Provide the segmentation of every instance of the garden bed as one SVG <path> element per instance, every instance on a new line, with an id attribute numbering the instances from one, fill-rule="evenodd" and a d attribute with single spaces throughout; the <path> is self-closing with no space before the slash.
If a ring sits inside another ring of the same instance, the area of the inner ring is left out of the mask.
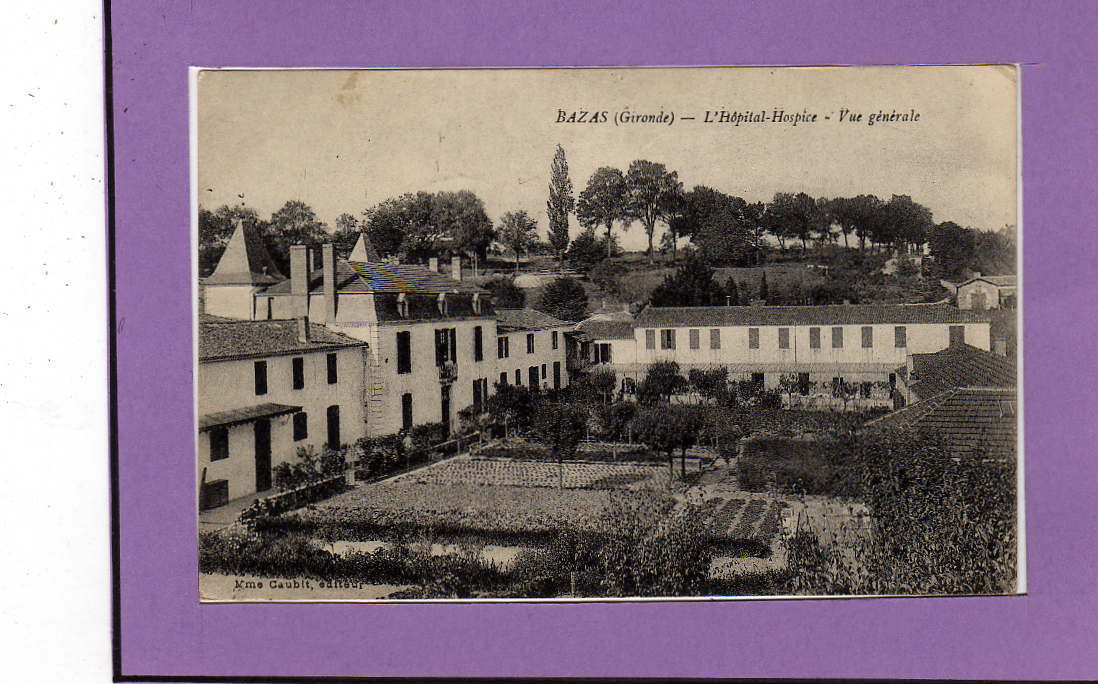
<path id="1" fill-rule="evenodd" d="M 459 457 L 389 480 L 390 485 L 449 485 L 506 486 L 539 488 L 546 487 L 572 489 L 638 489 L 667 488 L 667 471 L 665 467 L 625 464 L 566 462 L 563 466 L 553 462 L 530 461 L 495 458 L 486 458 L 478 454 L 474 457 Z"/>

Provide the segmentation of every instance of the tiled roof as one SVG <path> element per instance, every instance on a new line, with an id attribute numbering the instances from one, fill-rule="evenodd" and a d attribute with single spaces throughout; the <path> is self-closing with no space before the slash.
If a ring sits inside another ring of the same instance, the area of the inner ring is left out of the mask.
<path id="1" fill-rule="evenodd" d="M 959 284 L 958 287 L 962 287 L 976 281 L 983 281 L 999 287 L 1015 287 L 1017 284 L 1017 275 L 1002 275 L 1000 276 L 981 276 L 972 278 Z"/>
<path id="2" fill-rule="evenodd" d="M 284 278 L 267 251 L 259 235 L 253 228 L 242 223 L 238 223 L 214 271 L 205 281 L 205 285 L 267 285 L 279 282 Z"/>
<path id="3" fill-rule="evenodd" d="M 863 429 L 872 430 L 898 428 L 922 431 L 941 439 L 952 454 L 959 456 L 979 456 L 987 458 L 1011 458 L 1016 455 L 1017 441 L 1017 394 L 1015 388 L 954 387 L 931 398 L 910 405 L 866 424 Z"/>
<path id="4" fill-rule="evenodd" d="M 912 354 L 912 376 L 909 387 L 920 398 L 932 397 L 949 388 L 970 386 L 985 387 L 1014 387 L 1017 383 L 1017 367 L 1007 359 L 987 351 L 965 344 L 952 346 L 935 353 Z"/>
<path id="5" fill-rule="evenodd" d="M 496 309 L 497 330 L 503 333 L 520 330 L 538 330 L 551 328 L 573 326 L 571 322 L 560 320 L 545 313 L 531 308 L 524 308 L 520 309 Z"/>
<path id="6" fill-rule="evenodd" d="M 224 427 L 248 422 L 262 418 L 272 417 L 301 411 L 303 407 L 271 403 L 265 403 L 259 405 L 207 414 L 199 417 L 199 432 L 204 431 L 217 427 Z"/>
<path id="7" fill-rule="evenodd" d="M 458 281 L 420 265 L 394 264 L 367 262 L 354 262 L 336 259 L 336 290 L 341 293 L 383 293 L 438 294 L 443 292 L 484 293 L 488 291 L 470 282 Z M 309 292 L 316 294 L 323 294 L 323 271 L 317 270 L 311 274 Z M 291 293 L 291 281 L 285 281 L 266 289 L 265 294 L 285 295 Z"/>
<path id="8" fill-rule="evenodd" d="M 897 324 L 986 322 L 990 320 L 986 312 L 959 309 L 945 304 L 865 305 L 677 307 L 647 307 L 637 315 L 634 327 L 657 327 L 777 325 L 820 325 Z"/>
<path id="9" fill-rule="evenodd" d="M 577 323 L 576 330 L 584 333 L 594 340 L 607 339 L 634 339 L 633 322 L 629 320 L 615 320 L 591 318 Z"/>
<path id="10" fill-rule="evenodd" d="M 309 341 L 301 343 L 298 339 L 296 320 L 274 320 L 270 321 L 235 321 L 227 323 L 199 323 L 199 361 L 210 361 L 287 354 L 366 345 L 365 342 L 334 332 L 320 324 L 310 324 Z"/>

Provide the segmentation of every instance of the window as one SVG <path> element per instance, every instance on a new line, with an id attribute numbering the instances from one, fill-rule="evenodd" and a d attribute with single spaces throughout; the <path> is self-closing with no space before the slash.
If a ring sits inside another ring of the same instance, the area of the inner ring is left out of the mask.
<path id="1" fill-rule="evenodd" d="M 646 349 L 654 350 L 656 346 L 655 343 L 655 330 L 647 329 L 649 330 L 645 330 Z"/>
<path id="2" fill-rule="evenodd" d="M 521 369 L 515 369 L 514 374 L 514 384 L 518 386 L 522 386 L 522 376 Z"/>
<path id="3" fill-rule="evenodd" d="M 843 348 L 843 327 L 834 327 L 831 329 L 832 343 L 832 348 Z"/>
<path id="4" fill-rule="evenodd" d="M 341 444 L 339 406 L 333 405 L 328 407 L 326 411 L 327 427 L 327 445 L 333 449 L 338 449 Z"/>
<path id="5" fill-rule="evenodd" d="M 294 414 L 293 415 L 293 441 L 299 441 L 308 438 L 307 414 L 304 412 L 299 412 Z"/>
<path id="6" fill-rule="evenodd" d="M 557 350 L 559 343 L 558 337 L 559 335 L 558 331 L 551 331 L 551 345 L 553 350 Z"/>
<path id="7" fill-rule="evenodd" d="M 411 356 L 410 331 L 403 331 L 396 334 L 397 352 L 397 372 L 401 374 L 411 373 Z"/>
<path id="8" fill-rule="evenodd" d="M 559 361 L 553 361 L 553 389 L 560 389 L 561 385 L 561 365 Z"/>
<path id="9" fill-rule="evenodd" d="M 404 293 L 399 293 L 397 299 L 397 303 L 398 315 L 402 318 L 408 318 L 408 306 L 407 295 Z"/>
<path id="10" fill-rule="evenodd" d="M 526 336 L 526 341 L 527 353 L 530 354 L 534 353 L 535 348 L 534 335 L 533 333 L 528 333 Z"/>
<path id="11" fill-rule="evenodd" d="M 700 330 L 694 329 L 689 329 L 689 349 L 694 350 L 700 349 Z"/>
<path id="12" fill-rule="evenodd" d="M 719 329 L 710 329 L 710 349 L 721 349 L 721 338 Z"/>
<path id="13" fill-rule="evenodd" d="M 338 380 L 338 361 L 336 353 L 329 353 L 326 355 L 327 375 L 327 384 L 337 384 Z"/>
<path id="14" fill-rule="evenodd" d="M 528 369 L 528 383 L 531 390 L 539 390 L 540 388 L 538 366 L 530 366 Z"/>
<path id="15" fill-rule="evenodd" d="M 751 375 L 751 381 L 753 385 L 757 388 L 762 389 L 765 383 L 765 378 L 764 373 L 758 372 L 753 372 Z"/>
<path id="16" fill-rule="evenodd" d="M 472 403 L 474 410 L 479 411 L 481 408 L 484 397 L 482 391 L 482 380 L 478 379 L 473 381 L 472 392 Z"/>
<path id="17" fill-rule="evenodd" d="M 472 297 L 472 309 L 475 314 L 481 314 L 482 312 L 480 293 L 474 293 Z"/>
<path id="18" fill-rule="evenodd" d="M 497 355 L 499 359 L 509 358 L 509 337 L 505 336 L 497 337 Z"/>
<path id="19" fill-rule="evenodd" d="M 907 344 L 907 331 L 905 326 L 896 326 L 894 329 L 894 344 L 896 348 L 906 348 Z"/>
<path id="20" fill-rule="evenodd" d="M 957 326 L 949 326 L 949 342 L 950 346 L 957 346 L 965 343 L 965 329 L 963 325 Z"/>
<path id="21" fill-rule="evenodd" d="M 778 343 L 779 349 L 790 349 L 790 332 L 789 328 L 778 328 Z"/>
<path id="22" fill-rule="evenodd" d="M 224 427 L 219 427 L 211 430 L 209 434 L 210 444 L 210 461 L 222 460 L 229 457 L 229 437 L 228 428 Z"/>
<path id="23" fill-rule="evenodd" d="M 438 329 L 435 332 L 436 354 L 436 366 L 442 366 L 447 362 L 456 363 L 456 329 L 452 328 Z"/>
<path id="24" fill-rule="evenodd" d="M 405 430 L 410 430 L 413 425 L 413 401 L 412 394 L 408 393 L 404 393 L 401 398 L 402 416 L 402 428 Z"/>
<path id="25" fill-rule="evenodd" d="M 660 331 L 660 348 L 666 350 L 673 350 L 676 348 L 675 341 L 675 330 L 671 329 L 665 329 Z"/>
<path id="26" fill-rule="evenodd" d="M 439 293 L 437 300 L 437 307 L 440 314 L 444 316 L 448 315 L 448 304 L 447 299 L 445 293 Z"/>
<path id="27" fill-rule="evenodd" d="M 292 360 L 292 386 L 294 390 L 304 389 L 304 376 L 303 357 L 294 357 Z"/>
<path id="28" fill-rule="evenodd" d="M 482 326 L 474 326 L 474 361 L 477 362 L 483 361 L 483 330 Z"/>
<path id="29" fill-rule="evenodd" d="M 506 371 L 500 373 L 499 380 L 499 385 L 504 386 L 508 385 L 508 376 Z"/>
<path id="30" fill-rule="evenodd" d="M 267 361 L 257 361 L 254 363 L 255 387 L 255 395 L 262 395 L 266 394 L 268 390 L 267 385 Z"/>
<path id="31" fill-rule="evenodd" d="M 595 346 L 595 362 L 601 364 L 607 364 L 612 363 L 612 345 L 609 343 L 600 343 Z"/>
<path id="32" fill-rule="evenodd" d="M 821 329 L 818 327 L 813 327 L 809 329 L 809 338 L 810 348 L 815 349 L 821 349 Z"/>
<path id="33" fill-rule="evenodd" d="M 873 328 L 870 326 L 863 326 L 861 329 L 861 348 L 873 348 Z"/>
<path id="34" fill-rule="evenodd" d="M 541 364 L 541 379 L 543 380 L 547 378 L 547 365 L 545 364 Z"/>
<path id="35" fill-rule="evenodd" d="M 749 349 L 759 349 L 760 344 L 759 341 L 759 328 L 749 328 L 748 332 L 749 336 Z"/>

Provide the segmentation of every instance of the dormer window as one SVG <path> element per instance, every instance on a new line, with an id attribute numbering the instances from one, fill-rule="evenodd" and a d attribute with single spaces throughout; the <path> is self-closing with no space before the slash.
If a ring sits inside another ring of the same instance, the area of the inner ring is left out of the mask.
<path id="1" fill-rule="evenodd" d="M 474 313 L 479 315 L 481 312 L 481 301 L 479 292 L 472 295 L 472 308 Z"/>
<path id="2" fill-rule="evenodd" d="M 439 313 L 444 316 L 448 315 L 448 305 L 446 295 L 447 294 L 443 292 L 438 294 L 437 305 Z"/>
<path id="3" fill-rule="evenodd" d="M 400 293 L 397 298 L 397 307 L 398 315 L 402 318 L 408 318 L 408 302 L 406 293 Z"/>

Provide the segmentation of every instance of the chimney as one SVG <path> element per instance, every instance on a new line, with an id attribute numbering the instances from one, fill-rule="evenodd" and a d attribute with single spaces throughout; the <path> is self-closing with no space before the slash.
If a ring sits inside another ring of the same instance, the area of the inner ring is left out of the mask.
<path id="1" fill-rule="evenodd" d="M 290 265 L 292 310 L 295 316 L 308 316 L 308 295 L 310 275 L 309 262 L 309 248 L 304 245 L 291 245 L 290 250 Z"/>
<path id="2" fill-rule="evenodd" d="M 975 278 L 980 278 L 982 274 L 978 271 L 973 271 L 972 276 L 972 278 L 977 279 Z"/>
<path id="3" fill-rule="evenodd" d="M 461 256 L 453 256 L 451 259 L 451 275 L 454 280 L 462 281 L 462 273 Z"/>
<path id="4" fill-rule="evenodd" d="M 993 341 L 993 353 L 1002 357 L 1007 357 L 1007 341 L 1004 339 L 997 339 Z"/>
<path id="5" fill-rule="evenodd" d="M 323 290 L 325 305 L 325 323 L 335 323 L 336 312 L 335 256 L 333 243 L 324 243 L 322 247 L 322 260 Z"/>
<path id="6" fill-rule="evenodd" d="M 428 269 L 433 272 L 438 272 L 438 257 L 429 257 L 428 262 Z"/>
<path id="7" fill-rule="evenodd" d="M 308 316 L 300 316 L 296 318 L 297 337 L 299 342 L 304 343 L 309 341 L 309 320 Z"/>

